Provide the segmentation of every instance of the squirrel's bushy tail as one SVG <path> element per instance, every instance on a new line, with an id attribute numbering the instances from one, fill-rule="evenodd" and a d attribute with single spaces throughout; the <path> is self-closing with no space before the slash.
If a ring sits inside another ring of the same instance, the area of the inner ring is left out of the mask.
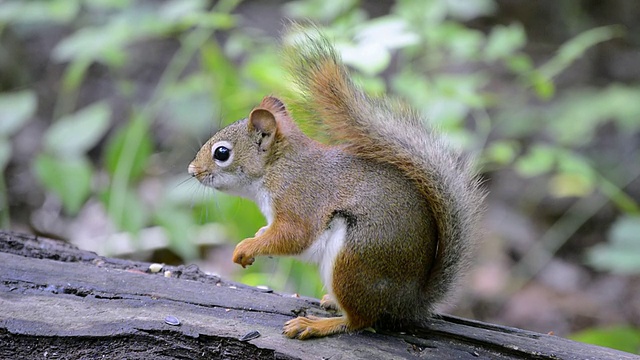
<path id="1" fill-rule="evenodd" d="M 438 240 L 436 261 L 430 271 L 425 303 L 429 311 L 451 291 L 470 263 L 478 235 L 476 230 L 483 205 L 484 192 L 480 188 L 472 163 L 448 147 L 441 136 L 426 127 L 421 118 L 415 113 L 397 103 L 382 99 L 370 98 L 354 84 L 332 45 L 317 29 L 304 30 L 295 24 L 292 29 L 297 40 L 293 45 L 285 47 L 285 54 L 292 74 L 302 94 L 305 108 L 311 110 L 331 141 L 344 145 L 347 151 L 372 160 L 394 165 L 411 178 L 427 200 L 437 225 Z"/>

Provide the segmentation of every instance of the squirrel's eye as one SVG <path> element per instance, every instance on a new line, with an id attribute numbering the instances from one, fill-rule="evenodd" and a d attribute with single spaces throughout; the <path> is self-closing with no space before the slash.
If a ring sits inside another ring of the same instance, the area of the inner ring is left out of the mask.
<path id="1" fill-rule="evenodd" d="M 216 160 L 224 162 L 228 160 L 230 158 L 231 150 L 224 146 L 218 146 L 214 151 L 213 157 Z"/>
<path id="2" fill-rule="evenodd" d="M 231 165 L 234 157 L 233 149 L 233 145 L 228 141 L 223 141 L 216 142 L 211 146 L 212 156 L 213 160 L 218 167 L 223 168 Z"/>

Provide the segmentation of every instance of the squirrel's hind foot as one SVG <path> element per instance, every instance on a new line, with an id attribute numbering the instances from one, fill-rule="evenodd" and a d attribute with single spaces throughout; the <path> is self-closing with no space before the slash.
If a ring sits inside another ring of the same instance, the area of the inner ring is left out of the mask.
<path id="1" fill-rule="evenodd" d="M 306 317 L 298 317 L 287 322 L 284 327 L 283 332 L 288 338 L 296 338 L 302 340 L 314 337 L 322 337 L 334 334 L 346 332 L 348 328 L 347 325 L 347 320 L 345 316 L 330 318 L 320 318 L 313 316 L 308 316 Z"/>

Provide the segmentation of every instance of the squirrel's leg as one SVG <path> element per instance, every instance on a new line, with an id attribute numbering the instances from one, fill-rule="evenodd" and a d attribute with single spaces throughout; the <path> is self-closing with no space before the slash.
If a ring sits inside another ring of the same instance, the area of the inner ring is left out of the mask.
<path id="1" fill-rule="evenodd" d="M 246 239 L 239 243 L 235 249 L 232 257 L 233 261 L 245 267 L 252 264 L 256 256 L 265 255 L 296 255 L 302 253 L 310 241 L 310 227 L 288 219 L 277 220 L 277 218 L 270 226 L 261 228 L 258 232 L 255 237 Z"/>
<path id="2" fill-rule="evenodd" d="M 333 278 L 333 290 L 335 299 L 345 315 L 339 317 L 327 318 L 320 318 L 312 316 L 300 317 L 291 320 L 286 323 L 284 329 L 284 334 L 291 338 L 306 339 L 312 337 L 321 337 L 339 333 L 358 330 L 373 326 L 380 313 L 381 299 L 376 299 L 375 294 L 371 292 L 371 284 L 370 279 L 375 278 L 373 274 L 367 274 L 368 266 L 357 259 L 351 258 L 343 252 L 338 256 L 334 265 Z M 369 294 L 373 298 L 368 298 Z"/>

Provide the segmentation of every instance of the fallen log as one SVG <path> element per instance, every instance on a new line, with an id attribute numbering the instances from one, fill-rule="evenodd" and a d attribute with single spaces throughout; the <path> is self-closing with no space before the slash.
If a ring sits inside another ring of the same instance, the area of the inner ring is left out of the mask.
<path id="1" fill-rule="evenodd" d="M 300 314 L 332 316 L 321 308 L 317 299 L 301 298 L 235 283 L 202 272 L 195 266 L 166 266 L 159 272 L 151 272 L 148 263 L 102 257 L 59 241 L 14 232 L 0 231 L 0 358 L 5 359 L 246 359 L 406 359 L 420 358 L 451 359 L 639 359 L 635 355 L 595 346 L 578 343 L 558 337 L 444 315 L 431 320 L 427 327 L 408 329 L 404 332 L 362 332 L 304 341 L 288 339 L 280 333 L 284 322 Z"/>

